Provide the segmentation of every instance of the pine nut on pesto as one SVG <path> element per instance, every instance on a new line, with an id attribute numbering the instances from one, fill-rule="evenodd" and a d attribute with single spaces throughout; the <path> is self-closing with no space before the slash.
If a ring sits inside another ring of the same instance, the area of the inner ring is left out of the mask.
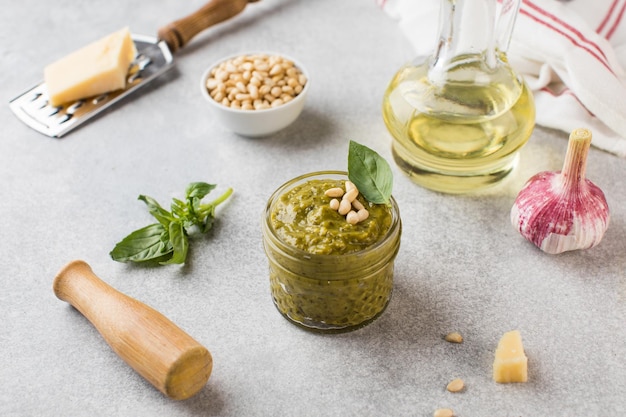
<path id="1" fill-rule="evenodd" d="M 345 217 L 330 207 L 331 197 L 325 195 L 325 190 L 343 186 L 348 174 L 340 171 L 322 171 L 308 174 L 292 179 L 277 189 L 267 203 L 262 224 L 264 248 L 269 261 L 270 288 L 274 303 L 281 314 L 293 323 L 309 330 L 329 333 L 351 331 L 366 325 L 382 314 L 390 300 L 393 286 L 393 264 L 400 245 L 401 223 L 398 206 L 392 197 L 389 205 L 368 203 L 362 196 L 357 197 L 369 212 L 368 218 L 356 224 L 347 223 Z"/>

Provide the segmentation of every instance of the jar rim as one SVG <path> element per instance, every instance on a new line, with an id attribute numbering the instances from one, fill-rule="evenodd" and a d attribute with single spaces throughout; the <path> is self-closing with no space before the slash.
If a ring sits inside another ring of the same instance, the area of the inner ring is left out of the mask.
<path id="1" fill-rule="evenodd" d="M 318 259 L 324 259 L 328 260 L 332 259 L 352 257 L 358 257 L 370 252 L 375 251 L 380 247 L 386 244 L 387 240 L 396 233 L 401 226 L 401 222 L 399 208 L 396 201 L 393 196 L 390 196 L 390 206 L 392 218 L 391 224 L 385 235 L 373 244 L 360 250 L 343 254 L 315 254 L 288 244 L 277 235 L 270 221 L 270 214 L 275 203 L 284 192 L 292 188 L 299 183 L 318 177 L 321 179 L 327 179 L 331 176 L 341 176 L 348 180 L 348 175 L 347 171 L 335 170 L 323 170 L 306 173 L 293 178 L 285 182 L 276 189 L 267 201 L 263 215 L 263 226 L 269 233 L 272 238 L 273 243 L 279 245 L 283 250 L 286 249 L 292 253 L 298 258 L 303 258 L 311 260 Z"/>

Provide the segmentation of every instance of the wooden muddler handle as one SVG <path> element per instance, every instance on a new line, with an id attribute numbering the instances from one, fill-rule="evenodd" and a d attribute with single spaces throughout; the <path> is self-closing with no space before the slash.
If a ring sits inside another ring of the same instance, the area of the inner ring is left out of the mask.
<path id="1" fill-rule="evenodd" d="M 90 266 L 85 261 L 77 260 L 69 263 L 57 274 L 53 286 L 54 293 L 60 299 L 68 302 L 78 310 L 92 323 L 115 352 L 134 369 L 159 390 L 172 399 L 181 400 L 192 396 L 205 386 L 212 370 L 212 357 L 208 350 L 159 312 L 143 303 L 120 292 L 107 284 L 95 275 Z"/>
<path id="2" fill-rule="evenodd" d="M 195 35 L 216 24 L 226 20 L 238 14 L 245 8 L 247 4 L 259 0 L 211 0 L 201 8 L 188 16 L 173 22 L 158 30 L 158 38 L 166 42 L 171 52 L 174 53 L 187 44 Z"/>

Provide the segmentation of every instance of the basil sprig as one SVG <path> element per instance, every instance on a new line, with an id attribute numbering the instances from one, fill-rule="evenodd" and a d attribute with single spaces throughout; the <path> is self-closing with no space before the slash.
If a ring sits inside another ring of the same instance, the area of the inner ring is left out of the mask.
<path id="1" fill-rule="evenodd" d="M 354 183 L 365 199 L 372 203 L 379 204 L 390 204 L 393 182 L 393 174 L 389 165 L 386 160 L 377 153 L 371 149 L 354 141 L 350 141 L 349 145 L 348 162 L 348 177 L 350 181 Z"/>
<path id="2" fill-rule="evenodd" d="M 157 223 L 152 224 L 131 233 L 116 245 L 110 253 L 111 259 L 121 262 L 134 262 L 157 261 L 162 265 L 171 264 L 182 264 L 186 261 L 189 245 L 189 236 L 192 229 L 196 228 L 202 233 L 206 233 L 213 225 L 216 207 L 223 202 L 231 195 L 233 190 L 230 188 L 218 198 L 209 203 L 204 204 L 200 201 L 214 189 L 217 185 L 200 182 L 194 182 L 187 185 L 185 202 L 173 197 L 171 205 L 171 211 L 167 211 L 154 199 L 148 196 L 141 195 L 137 198 L 145 203 L 151 215 L 156 219 Z"/>

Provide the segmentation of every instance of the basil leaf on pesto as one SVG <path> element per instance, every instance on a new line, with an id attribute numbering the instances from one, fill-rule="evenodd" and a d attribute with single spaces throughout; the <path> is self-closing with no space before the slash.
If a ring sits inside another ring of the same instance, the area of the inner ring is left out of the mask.
<path id="1" fill-rule="evenodd" d="M 389 200 L 391 196 L 393 183 L 393 175 L 390 167 L 386 160 L 373 150 L 365 146 L 351 140 L 349 145 L 348 162 L 348 177 L 356 186 L 365 199 L 372 203 L 379 204 L 389 204 Z"/>

